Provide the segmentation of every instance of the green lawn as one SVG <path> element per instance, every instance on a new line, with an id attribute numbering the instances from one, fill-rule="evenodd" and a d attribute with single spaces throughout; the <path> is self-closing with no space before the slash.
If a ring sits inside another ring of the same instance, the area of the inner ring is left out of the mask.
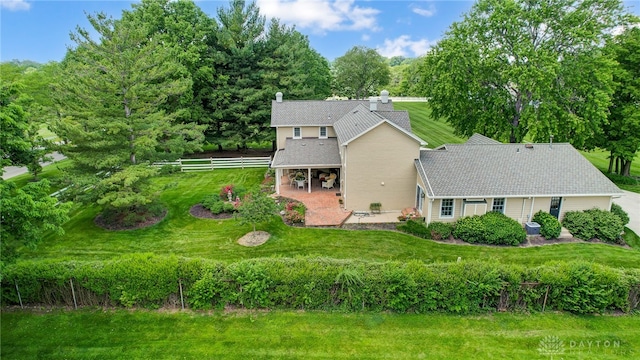
<path id="1" fill-rule="evenodd" d="M 51 191 L 53 193 L 61 188 L 54 183 L 53 183 L 55 179 L 59 178 L 61 175 L 61 169 L 71 166 L 71 160 L 65 159 L 50 165 L 43 167 L 43 171 L 38 176 L 39 179 L 47 179 L 52 182 Z M 10 179 L 10 181 L 14 182 L 20 187 L 25 186 L 28 182 L 33 181 L 33 177 L 30 173 L 26 173 L 17 176 Z"/>
<path id="2" fill-rule="evenodd" d="M 24 312 L 3 312 L 1 316 L 2 339 L 0 356 L 4 359 L 62 358 L 69 359 L 256 359 L 260 358 L 339 359 L 551 359 L 550 355 L 540 353 L 541 344 L 557 344 L 559 351 L 552 355 L 554 359 L 637 359 L 640 349 L 640 316 L 578 316 L 563 314 L 486 314 L 477 316 L 389 314 L 368 313 L 356 314 L 272 311 L 268 312 L 195 313 L 191 312 L 168 313 L 140 311 L 80 311 L 38 313 Z"/>
<path id="3" fill-rule="evenodd" d="M 259 227 L 270 232 L 273 236 L 265 245 L 254 248 L 242 247 L 236 243 L 238 238 L 250 231 L 250 225 L 240 226 L 236 220 L 222 220 L 196 219 L 189 214 L 190 207 L 200 201 L 206 194 L 217 193 L 222 186 L 231 183 L 242 184 L 248 188 L 258 184 L 264 172 L 264 169 L 218 170 L 212 172 L 180 173 L 160 178 L 161 183 L 175 185 L 163 193 L 162 199 L 169 207 L 167 218 L 157 225 L 146 229 L 131 231 L 105 231 L 92 222 L 98 211 L 94 208 L 85 208 L 77 211 L 65 226 L 66 235 L 61 236 L 49 235 L 35 250 L 21 249 L 25 259 L 108 259 L 124 253 L 141 252 L 152 252 L 158 254 L 173 254 L 189 257 L 202 257 L 227 261 L 256 257 L 312 255 L 326 256 L 336 258 L 360 258 L 368 260 L 398 260 L 419 259 L 425 261 L 454 261 L 459 257 L 466 259 L 493 259 L 504 262 L 524 264 L 540 264 L 554 260 L 584 259 L 614 266 L 629 267 L 640 267 L 640 251 L 601 244 L 565 244 L 528 248 L 451 245 L 421 239 L 394 231 L 364 231 L 333 229 L 296 228 L 285 226 L 279 218 Z"/>
<path id="4" fill-rule="evenodd" d="M 393 104 L 396 110 L 407 110 L 410 114 L 411 123 L 413 132 L 428 143 L 427 147 L 434 148 L 446 143 L 464 143 L 466 139 L 453 135 L 453 128 L 443 120 L 434 120 L 431 116 L 431 111 L 427 102 L 398 102 Z"/>

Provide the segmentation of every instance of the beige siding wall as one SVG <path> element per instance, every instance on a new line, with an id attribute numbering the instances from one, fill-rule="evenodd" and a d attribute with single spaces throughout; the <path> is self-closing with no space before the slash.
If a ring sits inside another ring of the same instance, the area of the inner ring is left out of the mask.
<path id="1" fill-rule="evenodd" d="M 547 197 L 529 198 L 506 198 L 505 211 L 505 215 L 523 224 L 530 220 L 536 212 L 540 211 L 549 212 L 550 208 L 551 198 Z M 560 219 L 561 221 L 567 211 L 580 211 L 595 208 L 606 210 L 610 210 L 610 202 L 611 198 L 607 196 L 599 197 L 563 197 L 560 212 Z M 439 218 L 441 203 L 440 198 L 433 201 L 431 221 L 451 222 L 456 220 L 462 216 L 463 199 L 455 199 L 454 218 Z M 486 198 L 487 204 L 487 211 L 492 211 L 493 198 Z M 429 203 L 425 203 L 425 208 L 424 215 L 427 216 L 427 212 L 426 207 Z M 469 216 L 474 214 L 468 211 L 465 215 Z M 466 209 L 469 210 L 469 205 Z"/>
<path id="2" fill-rule="evenodd" d="M 345 204 L 348 210 L 363 211 L 368 211 L 370 203 L 379 201 L 382 205 L 382 211 L 400 210 L 407 207 L 413 207 L 415 204 L 417 172 L 414 165 L 414 159 L 419 157 L 419 143 L 388 124 L 384 123 L 348 144 L 346 151 L 346 166 L 343 170 L 345 174 L 346 195 Z"/>
<path id="3" fill-rule="evenodd" d="M 453 222 L 460 218 L 462 213 L 463 201 L 462 199 L 454 199 L 454 208 L 453 217 L 440 217 L 441 207 L 442 203 L 442 199 L 435 199 L 431 204 L 432 208 L 431 209 L 431 222 Z"/>
<path id="4" fill-rule="evenodd" d="M 590 209 L 594 208 L 598 208 L 604 210 L 610 210 L 610 205 L 611 197 L 604 196 L 602 197 L 567 197 L 563 198 L 560 210 L 560 218 L 562 219 L 567 211 L 578 211 Z"/>
<path id="5" fill-rule="evenodd" d="M 276 132 L 278 149 L 285 149 L 285 143 L 287 138 L 293 138 L 293 127 L 278 127 Z M 301 126 L 301 134 L 303 138 L 319 138 L 319 126 Z M 332 138 L 336 137 L 333 127 L 329 126 L 327 128 L 327 137 Z"/>

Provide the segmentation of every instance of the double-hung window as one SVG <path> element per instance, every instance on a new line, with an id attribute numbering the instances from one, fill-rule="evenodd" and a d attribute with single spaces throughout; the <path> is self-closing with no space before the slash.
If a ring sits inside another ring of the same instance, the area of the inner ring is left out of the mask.
<path id="1" fill-rule="evenodd" d="M 301 133 L 301 128 L 299 127 L 294 127 L 293 130 L 293 138 L 296 139 L 300 139 L 302 138 Z"/>
<path id="2" fill-rule="evenodd" d="M 453 217 L 454 213 L 454 199 L 442 199 L 441 201 L 440 216 L 442 218 L 449 218 Z"/>
<path id="3" fill-rule="evenodd" d="M 325 126 L 321 126 L 319 129 L 319 138 L 322 139 L 326 139 L 327 137 L 327 127 Z"/>
<path id="4" fill-rule="evenodd" d="M 494 198 L 493 200 L 492 211 L 497 212 L 503 213 L 504 215 L 505 209 L 505 198 Z"/>

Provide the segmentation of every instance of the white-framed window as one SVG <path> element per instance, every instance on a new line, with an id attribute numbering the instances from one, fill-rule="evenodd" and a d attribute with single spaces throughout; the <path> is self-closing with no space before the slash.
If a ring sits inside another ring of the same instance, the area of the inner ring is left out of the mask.
<path id="1" fill-rule="evenodd" d="M 442 218 L 452 218 L 454 215 L 454 199 L 441 199 L 440 216 Z"/>
<path id="2" fill-rule="evenodd" d="M 506 199 L 504 198 L 494 198 L 493 201 L 492 207 L 492 211 L 497 212 L 504 214 L 505 212 Z"/>
<path id="3" fill-rule="evenodd" d="M 327 128 L 326 126 L 323 126 L 319 127 L 319 138 L 322 139 L 326 139 L 327 137 Z"/>
<path id="4" fill-rule="evenodd" d="M 299 127 L 294 127 L 293 130 L 293 138 L 296 139 L 301 139 L 302 137 L 301 132 L 301 128 Z"/>

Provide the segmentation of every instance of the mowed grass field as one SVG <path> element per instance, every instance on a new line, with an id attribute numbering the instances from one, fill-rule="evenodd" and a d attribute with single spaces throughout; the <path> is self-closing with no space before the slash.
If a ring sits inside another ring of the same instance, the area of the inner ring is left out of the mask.
<path id="1" fill-rule="evenodd" d="M 158 178 L 158 183 L 170 187 L 162 193 L 161 198 L 168 208 L 168 215 L 161 223 L 149 228 L 130 231 L 109 231 L 96 226 L 93 221 L 98 212 L 97 208 L 87 207 L 77 210 L 70 221 L 64 226 L 65 234 L 61 236 L 50 234 L 34 249 L 21 249 L 23 259 L 63 259 L 90 260 L 109 259 L 122 254 L 150 252 L 158 254 L 208 258 L 227 261 L 258 257 L 283 256 L 323 256 L 337 258 L 357 258 L 375 261 L 419 259 L 426 262 L 445 261 L 454 261 L 459 257 L 466 259 L 480 259 L 531 265 L 536 265 L 555 260 L 587 260 L 615 266 L 635 268 L 640 266 L 640 251 L 604 244 L 583 243 L 561 244 L 530 248 L 458 245 L 434 242 L 394 231 L 328 229 L 288 227 L 277 217 L 268 223 L 260 224 L 257 228 L 270 232 L 271 238 L 265 245 L 249 248 L 238 245 L 237 240 L 252 229 L 250 225 L 240 225 L 236 219 L 223 220 L 199 219 L 189 215 L 189 209 L 209 194 L 217 194 L 222 186 L 232 183 L 250 188 L 258 185 L 266 169 L 240 169 L 193 173 L 180 173 Z"/>
<path id="2" fill-rule="evenodd" d="M 394 102 L 394 108 L 397 110 L 407 110 L 410 116 L 412 129 L 416 135 L 428 143 L 427 147 L 431 148 L 435 148 L 443 144 L 450 143 L 464 143 L 466 139 L 453 135 L 453 129 L 446 121 L 433 119 L 431 113 L 428 103 L 424 102 Z"/>
<path id="3" fill-rule="evenodd" d="M 565 314 L 516 314 L 502 313 L 464 316 L 437 314 L 421 315 L 409 314 L 292 312 L 272 311 L 267 312 L 241 311 L 204 313 L 184 312 L 177 313 L 117 310 L 97 311 L 82 310 L 41 313 L 11 311 L 2 313 L 0 358 L 5 359 L 301 359 L 583 359 L 637 359 L 640 353 L 640 316 L 576 316 Z"/>

